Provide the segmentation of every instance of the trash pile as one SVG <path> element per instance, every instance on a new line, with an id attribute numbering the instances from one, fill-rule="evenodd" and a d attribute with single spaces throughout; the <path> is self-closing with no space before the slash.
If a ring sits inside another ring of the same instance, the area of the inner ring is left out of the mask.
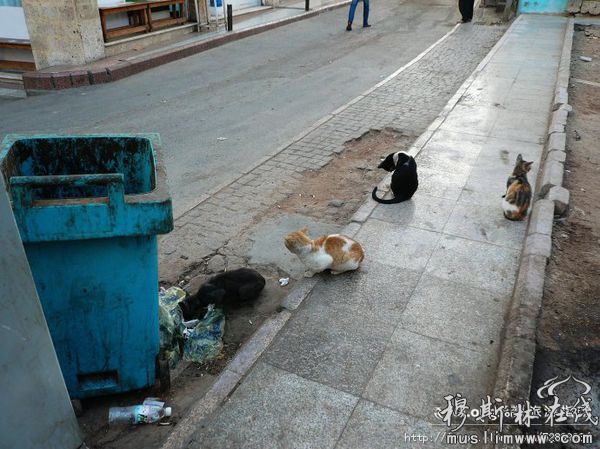
<path id="1" fill-rule="evenodd" d="M 169 362 L 169 366 L 172 370 L 180 360 L 190 361 L 201 363 L 214 359 L 220 354 L 223 346 L 222 339 L 225 327 L 225 316 L 222 310 L 216 308 L 212 305 L 208 306 L 207 311 L 203 318 L 185 321 L 179 304 L 186 296 L 186 292 L 178 287 L 171 287 L 167 289 L 161 288 L 159 294 L 159 314 L 161 351 Z"/>

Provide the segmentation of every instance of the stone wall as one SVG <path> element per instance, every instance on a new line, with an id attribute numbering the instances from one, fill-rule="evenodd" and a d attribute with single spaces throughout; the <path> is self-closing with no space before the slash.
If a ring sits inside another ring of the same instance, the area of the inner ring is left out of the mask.
<path id="1" fill-rule="evenodd" d="M 576 14 L 580 13 L 583 14 L 600 15 L 600 0 L 569 0 L 567 7 L 567 12 L 572 14 Z"/>
<path id="2" fill-rule="evenodd" d="M 104 57 L 104 46 L 100 23 L 97 0 L 23 0 L 22 4 L 28 28 L 35 61 L 38 69 L 62 65 L 80 65 Z"/>

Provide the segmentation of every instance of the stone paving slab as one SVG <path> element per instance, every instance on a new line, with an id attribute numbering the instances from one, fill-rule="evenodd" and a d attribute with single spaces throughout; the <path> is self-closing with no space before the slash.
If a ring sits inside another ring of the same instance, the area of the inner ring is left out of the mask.
<path id="1" fill-rule="evenodd" d="M 380 321 L 377 316 L 363 311 L 360 321 L 356 319 L 356 312 L 344 307 L 330 307 L 320 304 L 314 304 L 314 293 L 306 307 L 299 309 L 265 355 L 265 360 L 271 364 L 309 379 L 359 396 L 384 351 L 387 343 L 394 330 L 396 323 Z"/>
<path id="2" fill-rule="evenodd" d="M 291 232 L 308 226 L 310 235 L 315 236 L 330 234 L 338 231 L 338 226 L 328 223 L 311 220 L 302 215 L 281 213 L 281 214 L 263 221 L 262 226 L 254 232 L 250 234 L 248 238 L 251 242 L 251 247 L 248 253 L 250 264 L 258 265 L 263 264 L 274 264 L 295 278 L 302 277 L 306 269 L 297 256 L 287 251 L 281 251 L 281 246 L 286 235 Z"/>
<path id="3" fill-rule="evenodd" d="M 334 447 L 358 401 L 356 397 L 276 368 L 260 362 L 245 380 L 228 403 L 200 427 L 194 438 L 188 443 L 187 447 L 216 448 L 226 448 L 265 449 L 276 448 L 297 449 L 320 448 L 325 449 Z"/>
<path id="4" fill-rule="evenodd" d="M 366 400 L 361 399 L 348 422 L 336 449 L 395 449 L 417 445 L 421 449 L 433 449 L 447 446 L 443 441 L 411 442 L 406 440 L 406 435 L 421 435 L 436 439 L 442 428 L 433 426 L 429 423 Z"/>
<path id="5" fill-rule="evenodd" d="M 370 261 L 361 271 L 346 276 L 330 276 L 323 278 L 313 290 L 309 299 L 304 301 L 264 357 L 269 363 L 305 377 L 357 395 L 361 393 L 372 372 L 382 355 L 388 340 L 395 328 L 420 277 L 418 272 L 406 270 L 399 276 L 395 268 Z"/>
<path id="6" fill-rule="evenodd" d="M 400 224 L 431 231 L 436 231 L 440 232 L 445 226 L 451 214 L 455 203 L 446 199 L 423 194 L 419 194 L 403 207 L 390 207 L 387 205 L 378 205 L 371 216 L 372 218 L 387 222 Z"/>
<path id="7" fill-rule="evenodd" d="M 430 274 L 450 281 L 461 282 L 473 287 L 482 287 L 488 290 L 508 294 L 512 291 L 520 254 L 520 250 L 513 249 L 452 236 L 444 235 L 439 241 L 427 265 L 425 271 Z"/>
<path id="8" fill-rule="evenodd" d="M 434 232 L 422 229 L 410 227 L 400 227 L 394 224 L 379 221 L 371 218 L 359 232 L 356 237 L 368 251 L 368 257 L 381 263 L 402 269 L 422 271 L 426 265 L 438 242 L 440 235 Z"/>
<path id="9" fill-rule="evenodd" d="M 455 206 L 451 215 L 444 229 L 444 233 L 451 235 L 485 243 L 492 243 L 497 245 L 506 246 L 516 249 L 520 249 L 525 235 L 526 223 L 522 222 L 512 223 L 505 219 L 503 215 L 499 213 L 497 204 L 491 205 L 476 205 L 459 201 Z"/>
<path id="10" fill-rule="evenodd" d="M 369 257 L 362 265 L 361 269 L 346 276 L 321 276 L 320 281 L 312 291 L 312 300 L 332 308 L 347 308 L 349 314 L 358 314 L 373 315 L 377 321 L 382 323 L 389 322 L 396 323 L 403 313 L 407 303 L 417 284 L 421 275 L 419 271 L 412 269 L 406 269 L 399 272 L 396 267 L 378 262 Z"/>
<path id="11" fill-rule="evenodd" d="M 437 168 L 419 167 L 419 193 L 429 195 L 454 201 L 458 199 L 468 178 L 468 173 L 451 173 L 440 167 Z"/>
<path id="12" fill-rule="evenodd" d="M 486 350 L 492 345 L 499 347 L 502 322 L 496 318 L 505 314 L 510 295 L 505 295 L 478 288 L 471 287 L 461 283 L 450 282 L 430 275 L 423 275 L 409 302 L 400 322 L 403 329 L 441 340 L 451 344 L 456 344 L 469 348 L 474 348 L 478 346 Z M 463 329 L 470 329 L 466 333 Z M 444 294 L 440 295 L 441 290 Z"/>
<path id="13" fill-rule="evenodd" d="M 466 398 L 482 398 L 489 391 L 496 362 L 495 354 L 490 351 L 482 352 L 447 343 L 435 338 L 427 337 L 399 328 L 394 334 L 382 359 L 375 370 L 364 394 L 365 398 L 398 411 L 432 421 L 436 405 L 442 408 L 445 404 L 444 395 L 460 392 Z"/>

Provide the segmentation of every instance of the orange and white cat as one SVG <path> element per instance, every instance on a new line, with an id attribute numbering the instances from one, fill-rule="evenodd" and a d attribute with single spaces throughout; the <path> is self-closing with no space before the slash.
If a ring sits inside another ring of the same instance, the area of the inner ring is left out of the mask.
<path id="1" fill-rule="evenodd" d="M 311 277 L 315 274 L 329 269 L 333 275 L 357 269 L 364 258 L 364 251 L 361 245 L 356 241 L 346 236 L 338 234 L 334 234 L 320 237 L 314 240 L 309 237 L 307 228 L 292 232 L 284 238 L 286 248 L 291 252 L 297 255 L 307 268 L 305 275 L 307 277 Z"/>

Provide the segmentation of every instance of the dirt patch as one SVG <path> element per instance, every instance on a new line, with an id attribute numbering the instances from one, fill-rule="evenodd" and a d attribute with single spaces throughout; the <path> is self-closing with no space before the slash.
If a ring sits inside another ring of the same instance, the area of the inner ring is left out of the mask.
<path id="1" fill-rule="evenodd" d="M 130 448 L 135 449 L 150 448 L 159 448 L 166 439 L 176 423 L 185 417 L 185 413 L 197 400 L 201 398 L 214 382 L 216 376 L 208 373 L 208 370 L 204 367 L 191 364 L 173 381 L 171 391 L 162 396 L 174 410 L 170 426 L 147 425 L 134 427 L 130 426 L 109 427 L 107 422 L 109 406 L 127 406 L 141 403 L 146 396 L 161 396 L 154 388 L 125 394 L 89 399 L 83 401 L 84 414 L 78 419 L 80 427 L 84 435 L 84 440 L 90 449 L 117 449 Z"/>
<path id="2" fill-rule="evenodd" d="M 387 128 L 382 130 L 371 130 L 360 137 L 346 143 L 345 151 L 337 155 L 324 167 L 318 171 L 308 170 L 304 172 L 301 184 L 293 193 L 289 193 L 287 197 L 272 208 L 271 213 L 277 213 L 284 212 L 302 214 L 319 220 L 339 224 L 346 224 L 353 214 L 365 200 L 375 186 L 379 183 L 386 173 L 382 170 L 378 170 L 377 166 L 382 158 L 391 152 L 407 150 L 414 140 L 415 136 L 408 136 L 392 129 Z"/>
<path id="3" fill-rule="evenodd" d="M 280 307 L 281 302 L 291 287 L 281 288 L 278 283 L 278 272 L 270 270 L 266 267 L 254 267 L 265 276 L 267 282 L 264 290 L 259 299 L 254 305 L 238 309 L 227 314 L 225 332 L 223 340 L 224 347 L 218 359 L 202 364 L 180 362 L 179 368 L 184 368 L 172 382 L 170 391 L 162 396 L 157 389 L 148 389 L 125 394 L 88 399 L 82 402 L 84 413 L 78 420 L 84 436 L 84 440 L 90 449 L 156 449 L 160 448 L 175 425 L 188 414 L 191 407 L 201 399 L 242 345 L 268 317 L 272 316 Z M 126 406 L 139 404 L 148 396 L 158 396 L 164 398 L 173 411 L 170 427 L 153 425 L 141 426 L 109 427 L 107 422 L 109 406 Z M 210 275 L 204 266 L 204 273 L 193 276 L 184 287 L 191 292 L 198 288 Z"/>
<path id="4" fill-rule="evenodd" d="M 569 93 L 573 112 L 569 118 L 567 128 L 567 159 L 564 185 L 571 192 L 571 208 L 569 217 L 555 224 L 552 238 L 553 242 L 552 255 L 547 268 L 542 310 L 537 332 L 538 344 L 532 389 L 532 400 L 536 400 L 535 391 L 547 380 L 557 375 L 561 378 L 570 374 L 591 384 L 593 388 L 592 394 L 597 395 L 600 389 L 600 377 L 597 360 L 600 348 L 600 207 L 600 105 L 600 88 L 578 82 L 572 82 Z M 581 29 L 575 32 L 571 77 L 599 83 L 600 79 L 600 40 Z M 580 60 L 579 55 L 591 56 L 594 61 L 586 63 Z"/>
<path id="5" fill-rule="evenodd" d="M 600 349 L 600 253 L 600 154 L 599 150 L 600 136 L 600 88 L 575 82 L 570 87 L 570 102 L 574 109 L 567 126 L 567 145 L 568 151 L 565 176 L 565 186 L 571 192 L 571 210 L 568 218 L 555 226 L 553 234 L 553 250 L 547 273 L 541 325 L 538 332 L 539 344 L 549 349 L 580 349 L 584 347 Z M 600 39 L 591 39 L 582 31 L 576 31 L 575 36 L 571 77 L 600 83 Z M 591 55 L 596 61 L 597 67 L 579 60 L 579 55 Z"/>

